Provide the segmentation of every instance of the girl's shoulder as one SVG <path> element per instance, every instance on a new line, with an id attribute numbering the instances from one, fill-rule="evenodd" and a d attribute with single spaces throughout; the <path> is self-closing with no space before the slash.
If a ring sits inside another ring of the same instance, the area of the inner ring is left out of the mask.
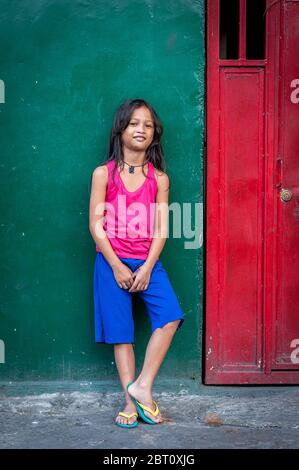
<path id="1" fill-rule="evenodd" d="M 94 172 L 104 175 L 106 175 L 108 179 L 108 177 L 110 172 L 114 165 L 115 161 L 113 160 L 108 160 L 110 161 L 106 161 L 97 167 L 95 168 Z"/>
<path id="2" fill-rule="evenodd" d="M 155 178 L 157 182 L 158 188 L 164 189 L 168 187 L 169 185 L 169 178 L 166 172 L 164 172 L 161 170 L 159 170 L 154 167 L 154 172 Z"/>
<path id="3" fill-rule="evenodd" d="M 107 166 L 107 163 L 103 163 L 105 164 L 100 165 L 94 169 L 93 174 L 93 178 L 106 184 L 107 186 L 109 175 L 109 170 Z"/>

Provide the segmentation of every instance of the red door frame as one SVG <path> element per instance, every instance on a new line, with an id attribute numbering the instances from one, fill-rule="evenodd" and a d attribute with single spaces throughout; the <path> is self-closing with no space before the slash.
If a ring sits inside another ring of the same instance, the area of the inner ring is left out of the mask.
<path id="1" fill-rule="evenodd" d="M 266 60 L 245 60 L 245 52 L 244 33 L 240 31 L 239 51 L 241 59 L 235 60 L 227 60 L 219 59 L 219 23 L 214 20 L 219 18 L 219 0 L 207 0 L 207 110 L 206 133 L 207 150 L 206 199 L 206 302 L 204 383 L 209 384 L 299 384 L 298 364 L 285 370 L 274 370 L 274 361 L 273 354 L 275 341 L 277 292 L 276 286 L 278 257 L 277 246 L 277 222 L 276 206 L 277 190 L 280 184 L 279 131 L 279 108 L 283 99 L 283 90 L 278 83 L 283 72 L 282 55 L 280 51 L 283 46 L 284 16 L 285 0 L 276 1 L 267 0 L 266 27 Z M 265 111 L 264 120 L 264 140 L 265 170 L 263 214 L 265 229 L 263 235 L 264 239 L 263 274 L 261 295 L 263 295 L 261 324 L 257 328 L 261 338 L 261 359 L 256 369 L 249 372 L 243 369 L 232 371 L 223 367 L 220 358 L 221 327 L 219 303 L 221 284 L 221 253 L 219 246 L 219 237 L 221 237 L 220 217 L 221 193 L 220 166 L 219 158 L 220 114 L 219 104 L 220 68 L 224 66 L 264 67 L 266 80 L 264 92 Z M 245 0 L 240 0 L 241 16 L 245 14 Z"/>

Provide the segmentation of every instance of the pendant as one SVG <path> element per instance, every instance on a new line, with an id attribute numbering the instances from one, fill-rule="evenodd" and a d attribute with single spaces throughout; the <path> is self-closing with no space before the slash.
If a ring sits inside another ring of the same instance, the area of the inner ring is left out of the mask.
<path id="1" fill-rule="evenodd" d="M 129 166 L 129 173 L 134 173 L 134 166 Z"/>

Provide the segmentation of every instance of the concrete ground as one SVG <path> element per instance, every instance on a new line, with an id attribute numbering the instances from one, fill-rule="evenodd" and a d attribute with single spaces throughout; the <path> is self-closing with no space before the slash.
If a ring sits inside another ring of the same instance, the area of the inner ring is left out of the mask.
<path id="1" fill-rule="evenodd" d="M 123 396 L 119 382 L 0 382 L 0 449 L 61 449 L 88 449 L 236 449 L 299 449 L 299 386 L 211 386 L 199 385 L 192 381 L 182 381 L 178 378 L 176 382 L 156 381 L 153 395 L 166 421 L 158 425 L 149 425 L 141 421 L 136 429 L 123 429 L 114 424 L 115 417 L 124 404 Z"/>

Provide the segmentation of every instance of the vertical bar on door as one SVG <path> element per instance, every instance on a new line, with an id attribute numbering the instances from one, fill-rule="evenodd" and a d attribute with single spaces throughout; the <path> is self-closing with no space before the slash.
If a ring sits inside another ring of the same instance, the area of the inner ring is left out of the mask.
<path id="1" fill-rule="evenodd" d="M 240 0 L 239 7 L 240 5 L 239 23 L 239 59 L 246 59 L 246 0 Z"/>

